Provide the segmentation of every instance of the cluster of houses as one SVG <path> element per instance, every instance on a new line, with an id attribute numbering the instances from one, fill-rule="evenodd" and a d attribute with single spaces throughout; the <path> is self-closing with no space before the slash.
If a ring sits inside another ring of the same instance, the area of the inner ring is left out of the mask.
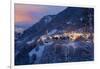
<path id="1" fill-rule="evenodd" d="M 48 43 L 49 41 L 53 41 L 56 40 L 54 41 L 61 40 L 69 40 L 73 41 L 78 40 L 90 40 L 88 39 L 93 38 L 93 34 L 89 33 L 76 32 L 72 31 L 73 32 L 65 32 L 61 34 L 59 34 L 47 35 L 47 34 L 40 37 L 37 41 L 40 42 L 44 43 L 47 42 Z"/>

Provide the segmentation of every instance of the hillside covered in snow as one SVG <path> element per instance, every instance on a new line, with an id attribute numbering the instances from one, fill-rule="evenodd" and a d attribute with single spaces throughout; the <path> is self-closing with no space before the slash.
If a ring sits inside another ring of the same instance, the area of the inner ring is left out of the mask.
<path id="1" fill-rule="evenodd" d="M 66 62 L 70 62 L 87 61 L 93 61 L 94 59 L 94 43 L 93 39 L 94 35 L 94 9 L 92 8 L 87 8 L 73 7 L 69 7 L 67 8 L 56 15 L 49 15 L 45 16 L 39 21 L 29 28 L 24 31 L 20 34 L 15 33 L 15 65 L 19 65 L 36 64 L 55 63 Z"/>

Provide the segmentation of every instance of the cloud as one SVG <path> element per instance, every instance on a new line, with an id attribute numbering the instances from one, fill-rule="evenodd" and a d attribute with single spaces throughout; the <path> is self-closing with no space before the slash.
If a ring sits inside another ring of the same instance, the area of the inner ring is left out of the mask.
<path id="1" fill-rule="evenodd" d="M 34 13 L 38 14 L 37 13 L 45 12 L 45 9 L 44 11 L 42 6 L 36 6 L 28 5 L 24 4 L 26 5 L 22 4 L 15 4 L 15 23 L 24 22 L 32 23 L 31 22 L 38 19 L 38 17 L 32 15 L 32 13 L 36 14 Z"/>
<path id="2" fill-rule="evenodd" d="M 24 29 L 22 28 L 15 28 L 15 32 L 19 33 L 23 33 Z"/>
<path id="3" fill-rule="evenodd" d="M 47 15 L 56 15 L 57 14 L 66 8 L 67 7 L 59 6 L 54 6 L 44 5 L 40 5 L 26 4 L 15 4 L 15 25 L 18 25 L 22 27 L 27 27 L 25 26 L 29 27 L 36 23 L 42 18 Z"/>

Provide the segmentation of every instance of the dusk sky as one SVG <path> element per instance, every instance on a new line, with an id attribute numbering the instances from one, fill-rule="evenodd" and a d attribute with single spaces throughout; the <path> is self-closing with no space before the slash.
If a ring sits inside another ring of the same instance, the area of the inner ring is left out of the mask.
<path id="1" fill-rule="evenodd" d="M 53 15 L 57 14 L 65 9 L 67 7 L 59 6 L 54 6 L 42 5 L 38 5 L 24 4 L 15 4 L 15 28 L 19 29 L 22 30 L 20 29 L 25 29 L 31 26 L 40 20 L 43 16 L 48 15 Z"/>

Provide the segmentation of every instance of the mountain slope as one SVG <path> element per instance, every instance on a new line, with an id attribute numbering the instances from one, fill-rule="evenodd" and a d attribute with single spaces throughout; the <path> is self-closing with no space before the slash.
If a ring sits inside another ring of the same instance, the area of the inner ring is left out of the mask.
<path id="1" fill-rule="evenodd" d="M 77 31 L 76 32 L 80 30 L 80 31 L 89 32 L 94 32 L 94 20 L 93 14 L 94 16 L 94 12 L 93 8 L 83 8 L 75 7 L 77 8 L 69 7 L 64 10 L 56 15 L 48 15 L 43 17 L 39 22 L 35 24 L 31 27 L 23 32 L 22 36 L 21 34 L 17 41 L 15 41 L 15 63 L 16 65 L 23 64 L 34 64 L 39 63 L 56 62 L 71 61 L 73 60 L 74 62 L 74 59 L 66 59 L 64 51 L 65 51 L 64 47 L 65 48 L 73 52 L 72 50 L 74 50 L 73 47 L 75 47 L 79 50 L 74 51 L 85 53 L 83 52 L 88 53 L 88 56 L 87 53 L 85 59 L 84 56 L 83 58 L 84 54 L 82 56 L 83 59 L 80 59 L 81 60 L 93 60 L 93 40 L 88 40 L 90 41 L 86 42 L 85 38 L 84 40 L 78 40 L 74 42 L 73 41 L 71 42 L 70 43 L 70 39 L 66 37 L 67 38 L 60 38 L 64 40 L 61 40 L 57 42 L 57 35 L 56 38 L 51 36 L 55 36 L 56 34 L 60 34 L 64 33 L 64 31 L 68 32 L 75 31 Z M 47 34 L 48 35 L 54 39 L 49 41 L 50 38 L 47 38 Z M 77 43 L 79 44 L 75 44 L 69 47 L 69 44 L 71 43 Z M 68 56 L 72 58 L 74 57 L 69 56 L 73 54 L 71 53 L 67 53 Z M 57 50 L 55 54 L 55 52 L 56 46 L 59 50 L 58 52 Z M 56 60 L 50 62 L 49 59 L 50 59 L 51 60 L 52 58 Z M 58 45 L 55 44 L 60 44 L 58 43 L 63 42 L 62 44 Z M 82 53 L 80 53 L 78 57 L 79 58 L 80 58 L 81 54 Z M 52 53 L 54 54 L 50 55 L 47 53 Z M 90 42 L 90 45 L 86 45 L 89 44 L 87 43 Z M 67 46 L 63 46 L 64 43 Z M 82 45 L 85 45 L 84 47 L 80 46 Z M 40 54 L 38 53 L 40 53 L 43 55 L 39 56 Z M 77 53 L 76 53 L 73 55 L 77 55 Z M 57 56 L 58 55 L 59 60 L 58 58 L 57 60 Z M 77 60 L 78 62 L 78 59 L 75 59 L 75 61 Z M 40 39 L 44 39 L 44 42 L 43 40 L 42 40 Z M 48 56 L 52 56 L 49 58 Z M 57 54 L 57 52 L 60 53 L 58 54 Z M 45 39 L 47 40 L 46 42 Z M 60 56 L 62 55 L 63 57 Z M 44 59 L 47 58 L 46 60 Z M 38 57 L 38 61 L 37 59 Z M 83 42 L 80 42 L 81 41 Z M 25 60 L 27 61 L 24 61 Z"/>

